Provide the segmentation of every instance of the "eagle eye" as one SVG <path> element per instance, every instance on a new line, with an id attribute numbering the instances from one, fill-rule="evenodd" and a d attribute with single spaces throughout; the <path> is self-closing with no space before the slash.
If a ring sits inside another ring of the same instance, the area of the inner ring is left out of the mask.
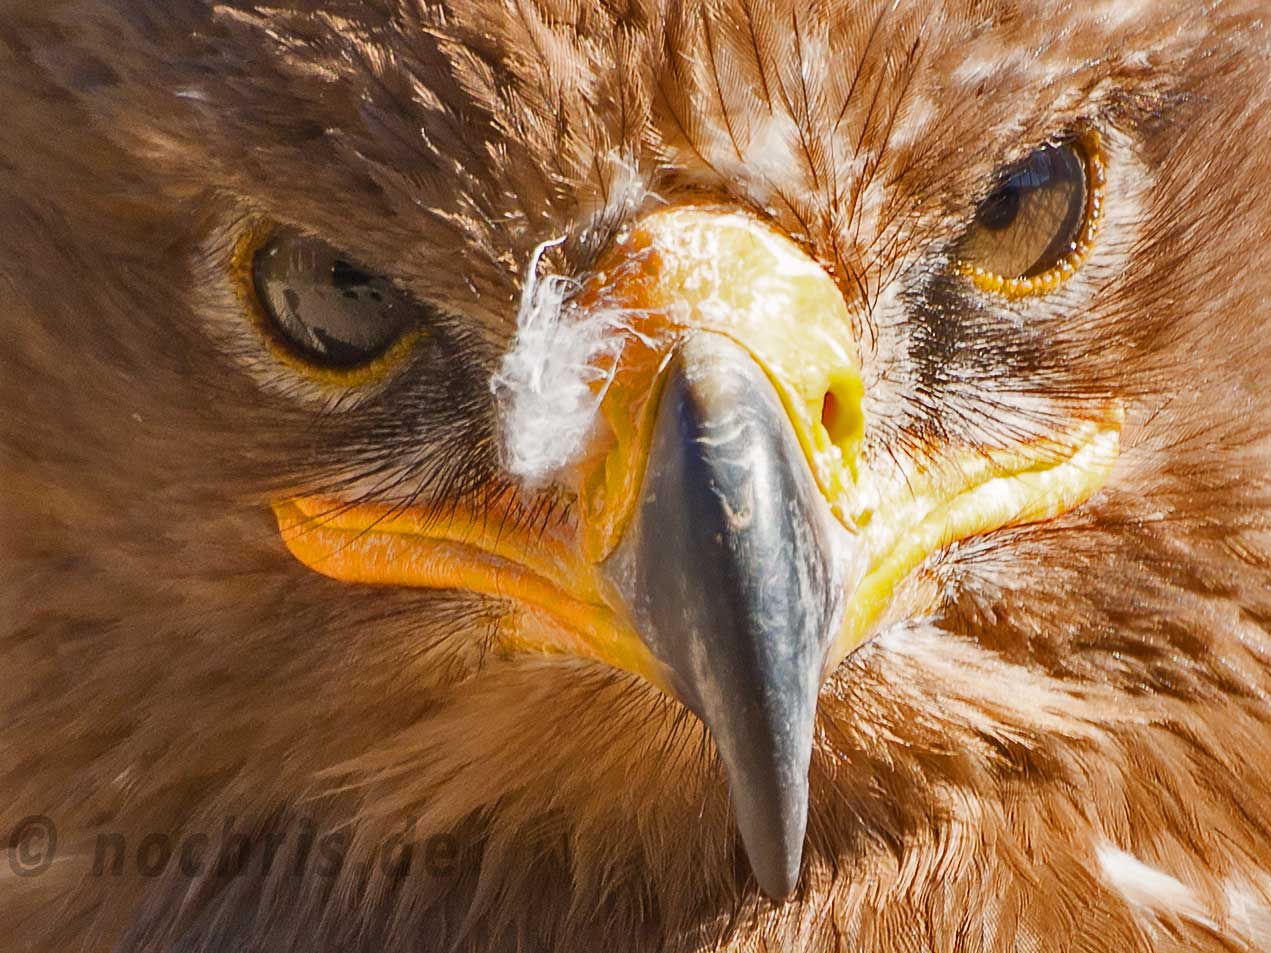
<path id="1" fill-rule="evenodd" d="M 983 290 L 1016 297 L 1052 291 L 1075 272 L 1088 253 L 1096 233 L 1102 206 L 1103 170 L 1102 159 L 1093 135 L 1080 140 L 1044 145 L 1020 163 L 999 173 L 993 190 L 978 204 L 973 221 L 957 248 L 959 270 Z"/>
<path id="2" fill-rule="evenodd" d="M 423 325 L 426 309 L 388 279 L 364 268 L 326 242 L 282 226 L 269 232 L 261 239 L 249 240 L 248 246 L 240 250 L 242 278 L 266 334 L 281 357 L 298 359 L 307 370 L 352 371 L 372 366 Z"/>

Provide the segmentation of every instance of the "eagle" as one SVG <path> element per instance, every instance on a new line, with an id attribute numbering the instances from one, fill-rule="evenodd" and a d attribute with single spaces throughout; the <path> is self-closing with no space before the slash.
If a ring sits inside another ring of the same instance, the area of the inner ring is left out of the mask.
<path id="1" fill-rule="evenodd" d="M 144 953 L 515 951 L 1151 952 L 1271 949 L 1271 276 L 1271 36 L 1262 0 L 0 0 L 0 836 L 0 919 L 6 950 Z"/>

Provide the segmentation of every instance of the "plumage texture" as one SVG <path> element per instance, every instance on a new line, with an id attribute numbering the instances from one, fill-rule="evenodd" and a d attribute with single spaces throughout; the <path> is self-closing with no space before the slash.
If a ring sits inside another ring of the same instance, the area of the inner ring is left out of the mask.
<path id="1" fill-rule="evenodd" d="M 41 878 L 0 877 L 0 929 L 15 950 L 484 950 L 1229 951 L 1271 947 L 1271 402 L 1267 401 L 1271 131 L 1266 4 L 1257 0 L 886 0 L 449 0 L 225 0 L 3 0 L 0 4 L 0 544 L 0 831 L 37 812 L 57 819 L 60 860 Z M 533 248 L 560 235 L 539 273 L 580 277 L 638 208 L 625 200 L 632 176 L 665 201 L 699 194 L 757 211 L 803 243 L 835 275 L 859 329 L 874 457 L 941 440 L 989 446 L 1115 394 L 1129 406 L 1124 453 L 1106 489 L 1062 519 L 969 541 L 930 561 L 906 583 L 881 633 L 835 672 L 822 695 L 802 888 L 792 903 L 774 908 L 755 889 L 735 837 L 722 770 L 699 723 L 642 681 L 585 662 L 504 653 L 492 639 L 505 606 L 460 593 L 348 588 L 304 570 L 283 550 L 266 503 L 280 493 L 332 486 L 395 502 L 520 494 L 525 522 L 562 518 L 568 494 L 522 491 L 502 467 L 490 377 L 509 350 Z M 306 228 L 384 272 L 440 311 L 433 342 L 381 388 L 333 397 L 274 363 L 244 322 L 225 270 L 238 226 L 260 215 Z M 1096 254 L 1061 292 L 1020 306 L 985 300 L 948 277 L 947 253 L 995 169 L 1083 122 L 1104 130 L 1110 171 L 1106 224 Z M 337 878 L 92 875 L 96 832 L 219 831 L 230 816 L 262 851 L 266 834 L 308 817 L 324 830 L 355 824 L 354 858 L 414 818 L 416 832 L 454 832 L 462 849 L 453 875 L 395 880 L 348 863 Z"/>

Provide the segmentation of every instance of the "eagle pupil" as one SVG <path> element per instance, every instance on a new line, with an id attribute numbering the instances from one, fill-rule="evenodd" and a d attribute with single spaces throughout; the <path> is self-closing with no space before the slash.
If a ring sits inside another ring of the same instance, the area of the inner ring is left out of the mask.
<path id="1" fill-rule="evenodd" d="M 1012 180 L 991 194 L 980 207 L 977 214 L 978 223 L 990 231 L 997 232 L 1009 227 L 1016 221 L 1021 207 L 1022 188 Z"/>
<path id="2" fill-rule="evenodd" d="M 337 259 L 332 266 L 332 280 L 336 287 L 343 291 L 347 291 L 368 285 L 373 281 L 372 276 L 363 270 L 342 259 Z"/>

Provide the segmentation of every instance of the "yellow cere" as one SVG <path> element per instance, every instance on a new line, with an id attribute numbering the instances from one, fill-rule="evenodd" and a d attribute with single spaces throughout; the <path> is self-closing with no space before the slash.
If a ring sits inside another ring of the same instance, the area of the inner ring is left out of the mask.
<path id="1" fill-rule="evenodd" d="M 658 394 L 655 382 L 660 366 L 682 333 L 708 331 L 726 335 L 748 351 L 768 376 L 785 407 L 822 492 L 841 520 L 849 522 L 858 446 L 864 434 L 863 391 L 847 307 L 835 282 L 799 246 L 749 215 L 702 205 L 659 210 L 639 221 L 601 264 L 599 273 L 580 301 L 580 306 L 617 308 L 628 314 L 634 335 L 614 371 L 601 412 L 607 426 L 593 451 L 604 461 L 583 483 L 584 507 L 588 521 L 587 554 L 597 562 L 613 550 L 630 514 L 644 468 L 642 455 Z"/>

